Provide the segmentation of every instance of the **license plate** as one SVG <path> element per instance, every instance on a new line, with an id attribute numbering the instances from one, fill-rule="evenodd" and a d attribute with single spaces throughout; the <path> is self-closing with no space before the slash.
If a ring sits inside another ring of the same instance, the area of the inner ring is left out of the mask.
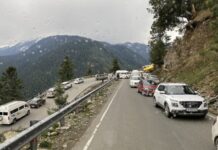
<path id="1" fill-rule="evenodd" d="M 199 110 L 194 108 L 193 108 L 189 108 L 185 110 L 188 112 L 197 112 Z"/>

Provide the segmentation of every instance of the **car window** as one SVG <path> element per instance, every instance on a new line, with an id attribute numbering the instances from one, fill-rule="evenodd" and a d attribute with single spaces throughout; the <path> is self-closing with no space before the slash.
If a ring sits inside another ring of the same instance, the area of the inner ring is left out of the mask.
<path id="1" fill-rule="evenodd" d="M 12 114 L 13 114 L 18 111 L 18 108 L 15 109 L 10 112 Z"/>
<path id="2" fill-rule="evenodd" d="M 167 86 L 166 91 L 167 94 L 172 95 L 178 95 L 191 94 L 195 94 L 195 93 L 189 86 L 185 86 L 183 85 L 181 86 Z"/>
<path id="3" fill-rule="evenodd" d="M 19 110 L 23 109 L 24 107 L 25 106 L 21 106 L 20 108 L 19 106 Z"/>
<path id="4" fill-rule="evenodd" d="M 165 90 L 165 86 L 161 85 L 158 87 L 159 92 L 160 91 L 164 91 Z"/>
<path id="5" fill-rule="evenodd" d="M 9 114 L 6 112 L 0 112 L 0 116 L 1 115 L 7 116 Z"/>
<path id="6" fill-rule="evenodd" d="M 8 112 L 3 112 L 3 115 L 6 116 L 8 115 Z"/>
<path id="7" fill-rule="evenodd" d="M 131 80 L 140 80 L 140 77 L 132 77 Z"/>

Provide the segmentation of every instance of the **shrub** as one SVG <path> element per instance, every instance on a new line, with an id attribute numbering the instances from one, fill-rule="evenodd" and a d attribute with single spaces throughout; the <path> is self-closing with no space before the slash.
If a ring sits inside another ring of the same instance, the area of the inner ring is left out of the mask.
<path id="1" fill-rule="evenodd" d="M 46 148 L 50 149 L 52 145 L 53 144 L 47 141 L 42 141 L 39 145 L 40 148 Z"/>

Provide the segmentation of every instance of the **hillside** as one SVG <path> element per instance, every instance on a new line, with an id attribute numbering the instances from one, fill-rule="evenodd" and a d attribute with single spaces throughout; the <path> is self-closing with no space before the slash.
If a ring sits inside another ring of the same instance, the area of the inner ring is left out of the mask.
<path id="1" fill-rule="evenodd" d="M 168 81 L 186 82 L 187 83 L 194 86 L 196 90 L 198 90 L 203 94 L 207 96 L 213 96 L 218 94 L 218 38 L 218 34 L 217 19 L 207 15 L 207 11 L 201 11 L 196 17 L 194 21 L 196 21 L 196 27 L 193 29 L 186 29 L 185 35 L 181 38 L 177 38 L 168 50 L 165 56 L 164 61 L 164 65 L 161 72 L 161 76 L 163 76 L 163 80 Z M 204 17 L 206 13 L 206 18 Z"/>
<path id="2" fill-rule="evenodd" d="M 72 60 L 74 67 L 75 77 L 81 76 L 85 75 L 89 67 L 90 67 L 93 73 L 94 74 L 98 72 L 106 72 L 110 69 L 113 58 L 117 58 L 122 69 L 128 69 L 139 68 L 143 65 L 149 62 L 149 60 L 146 60 L 147 56 L 141 56 L 140 52 L 134 51 L 122 44 L 114 45 L 103 42 L 96 41 L 86 38 L 75 36 L 51 36 L 37 41 L 33 41 L 31 45 L 27 45 L 25 51 L 21 51 L 16 49 L 15 53 L 11 53 L 6 56 L 0 56 L 1 63 L 0 68 L 0 72 L 4 71 L 9 65 L 17 67 L 19 77 L 23 80 L 24 86 L 24 93 L 25 97 L 31 97 L 36 94 L 43 91 L 53 85 L 56 81 L 58 77 L 57 74 L 59 67 L 65 56 L 69 56 Z M 145 50 L 147 50 L 147 46 L 144 44 Z M 11 46 L 10 49 L 14 49 Z M 23 44 L 22 47 L 25 47 Z M 4 52 L 8 50 L 4 50 Z"/>

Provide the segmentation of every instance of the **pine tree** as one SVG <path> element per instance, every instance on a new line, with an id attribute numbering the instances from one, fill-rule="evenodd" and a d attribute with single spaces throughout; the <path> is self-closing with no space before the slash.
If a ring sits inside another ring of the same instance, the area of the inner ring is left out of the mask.
<path id="1" fill-rule="evenodd" d="M 164 59 L 166 46 L 164 42 L 160 39 L 158 40 L 153 41 L 150 43 L 151 49 L 151 54 L 150 52 L 151 62 L 153 63 L 160 67 L 160 66 L 164 64 L 164 60 L 162 59 Z"/>
<path id="2" fill-rule="evenodd" d="M 68 96 L 69 95 L 64 95 L 65 92 L 63 88 L 62 87 L 60 82 L 58 82 L 55 89 L 55 100 L 54 98 L 56 105 L 57 105 L 59 109 L 65 104 L 66 104 L 66 103 Z"/>
<path id="3" fill-rule="evenodd" d="M 9 102 L 13 100 L 18 100 L 22 98 L 22 96 L 21 89 L 23 88 L 22 83 L 20 79 L 18 79 L 18 77 L 17 73 L 16 68 L 12 67 L 8 67 L 5 72 L 2 73 L 2 76 L 0 80 L 0 96 L 1 102 L 0 100 L 1 105 L 3 103 Z"/>
<path id="4" fill-rule="evenodd" d="M 118 61 L 115 57 L 112 62 L 112 67 L 110 71 L 114 73 L 118 70 L 120 70 L 120 65 L 119 67 Z"/>
<path id="5" fill-rule="evenodd" d="M 67 55 L 64 59 L 64 60 L 60 67 L 59 74 L 59 75 L 61 82 L 67 81 L 73 78 L 73 65 L 71 61 Z"/>
<path id="6" fill-rule="evenodd" d="M 92 75 L 92 71 L 90 67 L 89 67 L 86 74 L 87 76 Z"/>

